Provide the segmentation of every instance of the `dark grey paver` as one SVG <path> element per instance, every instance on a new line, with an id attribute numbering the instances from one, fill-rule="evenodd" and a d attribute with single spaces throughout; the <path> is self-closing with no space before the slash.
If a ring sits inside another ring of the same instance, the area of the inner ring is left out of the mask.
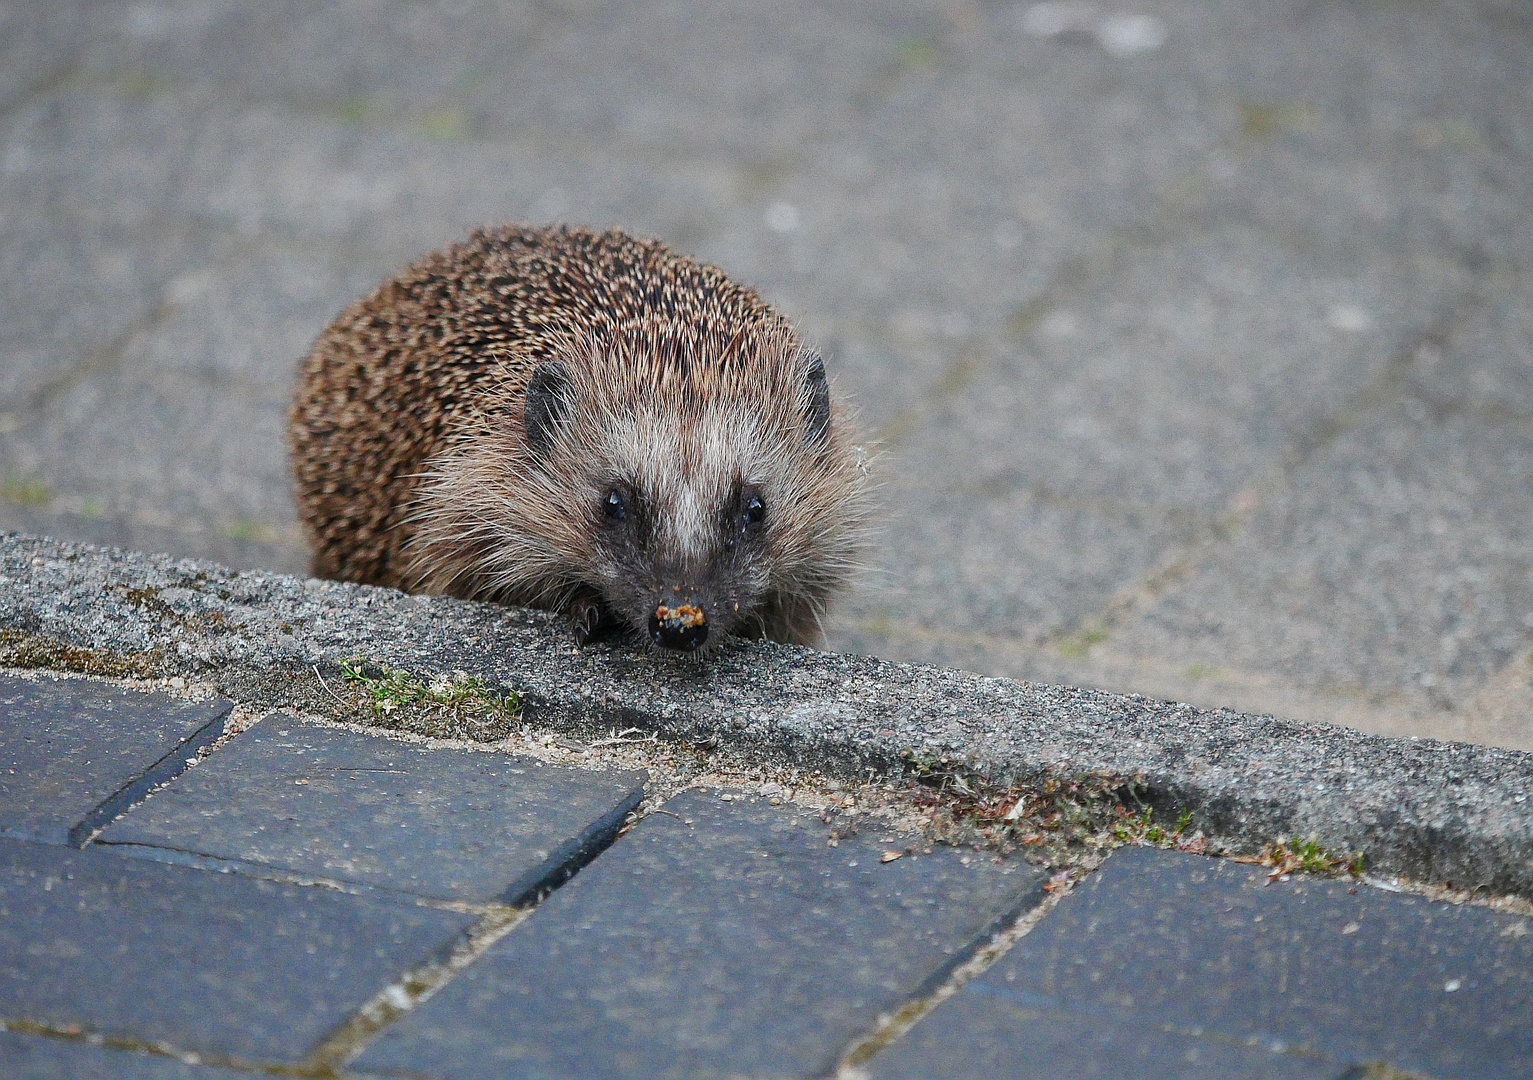
<path id="1" fill-rule="evenodd" d="M 79 843 L 154 786 L 177 775 L 197 749 L 217 738 L 232 704 L 223 700 L 194 703 L 157 693 L 146 694 L 79 679 L 31 680 L 0 674 L 0 835 L 58 843 Z"/>
<path id="2" fill-rule="evenodd" d="M 1056 1077 L 1071 1080 L 1333 1080 L 1364 1080 L 1345 1075 L 1347 1066 L 1288 1052 L 1286 1048 L 1189 1033 L 1132 1018 L 1064 1013 L 1028 1003 L 1023 995 L 993 991 L 988 983 L 971 983 L 950 1008 L 947 1004 L 872 1060 L 866 1071 L 871 1080 L 1029 1080 Z"/>
<path id="3" fill-rule="evenodd" d="M 1147 849 L 1121 850 L 995 965 L 929 1016 L 873 1070 L 878 1077 L 918 1075 L 923 1064 L 943 1063 L 942 1075 L 965 1077 L 1046 1074 L 1075 1075 L 1092 1060 L 1092 1048 L 1117 1031 L 1159 1027 L 1217 1055 L 1230 1044 L 1282 1049 L 1284 1057 L 1261 1076 L 1317 1075 L 1290 1057 L 1329 1059 L 1339 1072 L 1349 1065 L 1377 1061 L 1434 1076 L 1504 1080 L 1533 1076 L 1533 920 L 1335 881 L 1301 877 L 1267 884 L 1267 871 L 1226 861 Z M 1080 1043 L 1054 1040 L 1033 1029 L 1060 1022 L 1084 1031 Z"/>
<path id="4" fill-rule="evenodd" d="M 1040 897 L 1041 871 L 1016 861 L 1003 866 L 951 849 L 881 864 L 886 843 L 875 828 L 830 847 L 820 818 L 762 802 L 730 803 L 689 791 L 640 824 L 428 1003 L 389 1031 L 357 1060 L 359 1069 L 412 1070 L 447 1077 L 632 1077 L 821 1076 L 831 1068 L 848 1042 L 909 996 L 930 985 L 1003 919 Z"/>
<path id="5" fill-rule="evenodd" d="M 533 759 L 483 751 L 431 748 L 384 736 L 321 726 L 276 714 L 236 738 L 197 769 L 103 831 L 99 841 L 150 855 L 161 849 L 383 887 L 441 899 L 518 902 L 553 888 L 608 843 L 643 796 L 644 773 L 605 773 L 547 766 Z"/>
<path id="6" fill-rule="evenodd" d="M 0 1030 L 0 1074 L 11 1080 L 233 1080 L 240 1077 L 249 1078 L 251 1073 L 212 1066 L 187 1064 L 175 1058 L 92 1045 L 81 1040 L 40 1036 Z"/>
<path id="7" fill-rule="evenodd" d="M 284 1062 L 298 1061 L 341 1021 L 398 975 L 444 950 L 474 917 L 370 896 L 279 883 L 85 850 L 0 839 L 0 1018 L 18 1018 L 55 1028 L 78 1028 L 108 1036 L 163 1042 L 181 1049 Z"/>

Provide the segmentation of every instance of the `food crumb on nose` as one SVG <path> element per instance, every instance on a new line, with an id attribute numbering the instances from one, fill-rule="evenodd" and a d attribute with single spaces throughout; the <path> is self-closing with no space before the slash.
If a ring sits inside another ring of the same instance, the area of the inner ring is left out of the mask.
<path id="1" fill-rule="evenodd" d="M 694 605 L 686 604 L 673 608 L 662 604 L 655 610 L 655 617 L 661 624 L 670 626 L 683 628 L 701 625 L 705 624 L 705 615 L 702 609 Z"/>

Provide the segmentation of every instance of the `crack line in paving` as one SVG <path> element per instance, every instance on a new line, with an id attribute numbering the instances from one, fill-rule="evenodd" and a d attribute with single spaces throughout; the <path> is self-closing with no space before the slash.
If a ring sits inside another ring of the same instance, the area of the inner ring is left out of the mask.
<path id="1" fill-rule="evenodd" d="M 1292 485 L 1297 472 L 1369 417 L 1413 393 L 1408 379 L 1416 357 L 1424 346 L 1446 349 L 1454 334 L 1487 302 L 1480 286 L 1472 285 L 1447 305 L 1442 313 L 1395 352 L 1378 376 L 1366 383 L 1335 410 L 1323 416 L 1297 438 L 1268 473 L 1232 496 L 1233 511 L 1198 527 L 1194 536 L 1173 549 L 1143 578 L 1111 596 L 1097 612 L 1080 618 L 1072 629 L 1062 631 L 1053 637 L 1061 649 L 1077 652 L 1082 657 L 1128 619 L 1144 612 L 1177 582 L 1188 577 L 1218 549 L 1246 527 L 1261 506 Z"/>
<path id="2" fill-rule="evenodd" d="M 75 78 L 79 70 L 78 62 L 68 62 L 41 76 L 22 90 L 10 101 L 0 105 L 0 125 L 7 123 L 15 116 L 36 101 L 48 98 L 69 85 Z"/>
<path id="3" fill-rule="evenodd" d="M 0 413 L 0 434 L 15 430 L 31 414 L 41 411 L 62 395 L 90 377 L 112 370 L 121 363 L 128 349 L 139 336 L 151 332 L 165 322 L 174 312 L 177 306 L 174 301 L 163 299 L 119 331 L 34 387 L 19 406 Z"/>

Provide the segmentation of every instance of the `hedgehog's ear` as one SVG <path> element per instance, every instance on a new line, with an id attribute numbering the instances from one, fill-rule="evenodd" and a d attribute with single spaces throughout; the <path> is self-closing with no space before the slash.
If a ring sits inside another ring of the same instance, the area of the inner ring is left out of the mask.
<path id="1" fill-rule="evenodd" d="M 831 414 L 829 388 L 823 359 L 815 350 L 806 350 L 802 355 L 806 362 L 805 375 L 807 393 L 804 408 L 809 443 L 824 444 L 828 439 L 831 422 Z"/>
<path id="2" fill-rule="evenodd" d="M 528 382 L 524 419 L 527 442 L 534 454 L 543 455 L 552 445 L 558 429 L 567 419 L 572 406 L 573 388 L 569 371 L 564 365 L 556 362 L 548 362 L 540 365 L 534 370 Z"/>

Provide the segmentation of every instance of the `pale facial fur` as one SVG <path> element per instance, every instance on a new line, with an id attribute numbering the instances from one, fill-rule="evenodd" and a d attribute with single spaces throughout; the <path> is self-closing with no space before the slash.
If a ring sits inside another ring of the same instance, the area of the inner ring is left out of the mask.
<path id="1" fill-rule="evenodd" d="M 556 362 L 557 378 L 530 393 L 546 410 L 530 409 L 527 379 L 507 379 L 504 390 L 465 423 L 447 453 L 434 460 L 418 501 L 414 554 L 426 590 L 555 608 L 570 614 L 579 638 L 604 625 L 626 627 L 657 646 L 700 653 L 716 647 L 731 633 L 813 643 L 824 605 L 855 569 L 865 530 L 866 456 L 841 409 L 827 402 L 822 365 L 785 330 L 725 338 L 700 332 L 658 341 L 652 331 L 605 342 L 570 342 Z M 657 613 L 686 612 L 686 624 L 657 620 Z"/>

